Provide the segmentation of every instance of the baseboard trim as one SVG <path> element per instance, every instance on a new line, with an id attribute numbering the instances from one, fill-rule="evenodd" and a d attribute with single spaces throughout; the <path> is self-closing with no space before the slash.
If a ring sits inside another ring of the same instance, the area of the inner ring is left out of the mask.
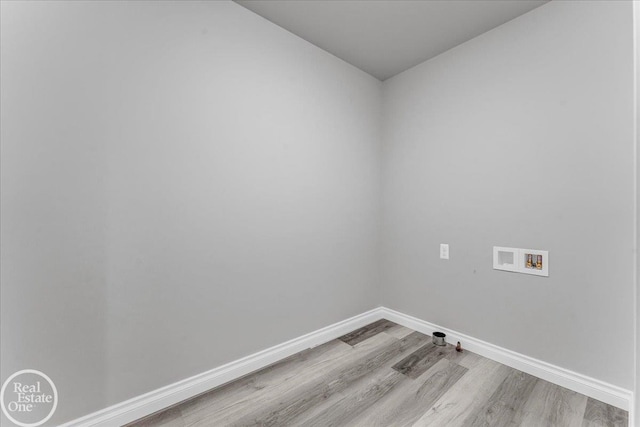
<path id="1" fill-rule="evenodd" d="M 435 331 L 440 331 L 446 333 L 448 342 L 453 343 L 460 341 L 464 348 L 477 354 L 545 380 L 625 410 L 630 411 L 633 400 L 633 395 L 632 391 L 538 360 L 466 335 L 450 329 L 383 307 L 382 312 L 382 317 L 411 329 L 430 335 Z"/>
<path id="2" fill-rule="evenodd" d="M 460 341 L 466 349 L 487 358 L 612 405 L 631 412 L 633 392 L 604 382 L 506 349 L 449 329 L 385 307 L 380 307 L 248 356 L 203 373 L 120 403 L 64 424 L 60 427 L 80 427 L 124 425 L 246 375 L 306 349 L 320 345 L 368 324 L 384 318 L 414 330 L 430 335 L 435 331 L 441 331 L 447 334 L 449 342 Z"/>
<path id="3" fill-rule="evenodd" d="M 78 427 L 123 425 L 141 418 L 212 389 L 270 365 L 276 362 L 299 352 L 325 343 L 382 318 L 382 308 L 377 308 L 361 314 L 248 356 L 203 373 L 128 400 L 64 424 L 60 427 Z"/>

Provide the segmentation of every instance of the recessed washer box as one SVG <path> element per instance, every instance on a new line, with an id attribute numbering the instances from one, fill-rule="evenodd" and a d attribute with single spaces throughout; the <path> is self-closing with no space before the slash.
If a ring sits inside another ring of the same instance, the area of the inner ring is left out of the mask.
<path id="1" fill-rule="evenodd" d="M 532 249 L 528 249 L 504 247 L 497 247 L 493 246 L 493 269 L 547 277 L 549 276 L 549 260 L 548 251 Z"/>
<path id="2" fill-rule="evenodd" d="M 526 274 L 536 275 L 548 277 L 549 275 L 548 271 L 549 261 L 548 251 L 529 249 L 520 249 L 520 272 Z"/>

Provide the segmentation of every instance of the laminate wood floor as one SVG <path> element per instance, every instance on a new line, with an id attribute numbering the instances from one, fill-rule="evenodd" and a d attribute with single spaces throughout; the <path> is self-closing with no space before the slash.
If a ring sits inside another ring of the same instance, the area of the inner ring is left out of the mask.
<path id="1" fill-rule="evenodd" d="M 466 351 L 458 353 L 452 345 L 441 347 L 433 345 L 430 337 L 385 320 L 381 320 L 320 346 L 306 350 L 259 371 L 133 423 L 129 427 L 157 426 L 168 427 L 213 426 L 419 426 L 498 426 L 574 426 L 579 427 L 628 426 L 628 413 L 622 410 Z"/>

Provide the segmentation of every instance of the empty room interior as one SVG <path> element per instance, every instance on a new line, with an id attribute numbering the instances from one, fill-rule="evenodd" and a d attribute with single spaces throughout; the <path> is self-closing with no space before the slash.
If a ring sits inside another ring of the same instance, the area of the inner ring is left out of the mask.
<path id="1" fill-rule="evenodd" d="M 164 426 L 515 426 L 640 427 L 640 307 L 638 247 L 638 59 L 640 52 L 640 2 L 629 0 L 437 0 L 37 1 L 1 0 L 0 19 L 0 296 L 1 426 Z"/>

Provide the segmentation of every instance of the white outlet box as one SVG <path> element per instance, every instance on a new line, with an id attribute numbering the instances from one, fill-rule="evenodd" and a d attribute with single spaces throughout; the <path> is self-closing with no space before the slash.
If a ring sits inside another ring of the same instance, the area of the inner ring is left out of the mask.
<path id="1" fill-rule="evenodd" d="M 443 259 L 449 259 L 449 245 L 447 244 L 440 244 L 440 258 Z"/>

